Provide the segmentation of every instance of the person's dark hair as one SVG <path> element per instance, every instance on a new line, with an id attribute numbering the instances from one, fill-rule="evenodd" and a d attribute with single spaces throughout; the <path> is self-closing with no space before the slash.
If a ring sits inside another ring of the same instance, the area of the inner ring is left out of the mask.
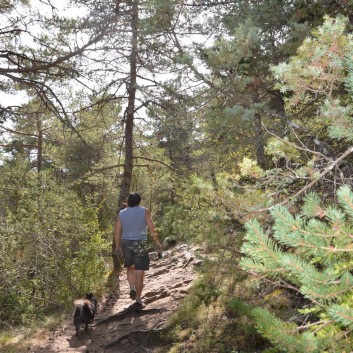
<path id="1" fill-rule="evenodd" d="M 141 200 L 141 198 L 139 194 L 137 193 L 130 193 L 128 197 L 128 198 L 127 202 L 129 207 L 133 207 L 139 205 L 139 204 Z"/>

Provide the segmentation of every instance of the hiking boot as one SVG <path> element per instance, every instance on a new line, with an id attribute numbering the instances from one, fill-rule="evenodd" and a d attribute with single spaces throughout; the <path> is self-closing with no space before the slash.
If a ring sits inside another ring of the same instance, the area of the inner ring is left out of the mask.
<path id="1" fill-rule="evenodd" d="M 135 289 L 131 289 L 130 292 L 130 298 L 133 300 L 137 299 L 136 298 L 136 290 Z"/>
<path id="2" fill-rule="evenodd" d="M 136 301 L 134 304 L 134 306 L 135 310 L 136 310 L 138 311 L 143 309 L 144 307 L 143 303 L 141 302 Z"/>

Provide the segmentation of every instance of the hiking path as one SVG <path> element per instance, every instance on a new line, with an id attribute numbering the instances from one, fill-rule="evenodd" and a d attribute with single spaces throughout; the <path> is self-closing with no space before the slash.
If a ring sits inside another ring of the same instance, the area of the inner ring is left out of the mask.
<path id="1" fill-rule="evenodd" d="M 201 264 L 202 260 L 197 256 L 199 248 L 185 244 L 180 244 L 162 253 L 163 257 L 159 260 L 156 253 L 151 253 L 151 261 L 150 270 L 146 272 L 142 300 L 145 307 L 141 310 L 136 310 L 129 296 L 129 289 L 125 270 L 115 276 L 111 281 L 110 291 L 102 298 L 98 298 L 98 310 L 94 323 L 89 327 L 87 332 L 82 327 L 77 338 L 72 321 L 72 316 L 67 318 L 62 325 L 40 339 L 33 339 L 26 348 L 24 352 L 41 353 L 128 353 L 153 352 L 154 347 L 163 345 L 163 340 L 159 334 L 172 314 L 178 307 L 183 299 L 188 293 L 196 276 L 195 267 Z"/>

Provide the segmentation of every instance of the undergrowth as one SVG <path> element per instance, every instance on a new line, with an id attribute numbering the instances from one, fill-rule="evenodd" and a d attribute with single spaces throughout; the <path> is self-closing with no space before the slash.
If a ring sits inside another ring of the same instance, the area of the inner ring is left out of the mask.
<path id="1" fill-rule="evenodd" d="M 50 315 L 45 316 L 41 321 L 34 321 L 29 325 L 23 326 L 11 327 L 4 329 L 0 332 L 0 349 L 1 353 L 15 353 L 27 351 L 31 351 L 31 347 L 36 345 L 36 340 L 40 340 L 44 338 L 48 338 L 48 334 L 54 330 L 63 322 L 64 318 L 69 314 L 67 310 L 60 313 L 56 312 Z"/>
<path id="2" fill-rule="evenodd" d="M 24 325 L 20 325 L 3 327 L 0 333 L 0 353 L 16 353 L 28 351 L 31 351 L 31 348 L 36 346 L 37 342 L 49 339 L 51 332 L 56 331 L 73 313 L 73 302 L 66 302 L 61 309 L 56 308 L 47 312 L 39 318 L 37 317 L 33 318 L 31 322 Z M 114 290 L 117 285 L 116 277 L 121 270 L 113 270 L 106 273 L 102 280 L 107 284 L 101 288 L 97 287 L 94 290 L 95 296 L 100 297 L 108 290 Z"/>
<path id="3" fill-rule="evenodd" d="M 212 248 L 204 260 L 204 264 L 200 269 L 199 277 L 189 294 L 180 305 L 178 309 L 169 320 L 165 334 L 172 343 L 168 346 L 159 349 L 157 353 L 202 353 L 206 352 L 215 353 L 280 353 L 270 343 L 257 332 L 256 325 L 253 315 L 255 307 L 265 307 L 284 318 L 289 318 L 293 313 L 293 299 L 285 292 L 270 284 L 263 283 L 258 279 L 242 271 L 238 266 L 238 262 L 240 255 L 236 250 L 241 239 L 235 241 L 230 238 L 228 243 L 224 247 Z"/>

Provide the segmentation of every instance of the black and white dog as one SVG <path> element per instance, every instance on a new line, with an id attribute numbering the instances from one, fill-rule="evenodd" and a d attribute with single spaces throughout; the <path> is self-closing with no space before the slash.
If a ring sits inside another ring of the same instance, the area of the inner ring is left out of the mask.
<path id="1" fill-rule="evenodd" d="M 76 334 L 78 338 L 79 334 L 79 330 L 82 325 L 84 325 L 86 331 L 88 328 L 88 324 L 93 322 L 96 314 L 97 308 L 97 301 L 95 297 L 94 297 L 92 293 L 87 293 L 85 299 L 74 300 L 75 306 L 74 317 L 73 321 L 76 329 Z"/>

